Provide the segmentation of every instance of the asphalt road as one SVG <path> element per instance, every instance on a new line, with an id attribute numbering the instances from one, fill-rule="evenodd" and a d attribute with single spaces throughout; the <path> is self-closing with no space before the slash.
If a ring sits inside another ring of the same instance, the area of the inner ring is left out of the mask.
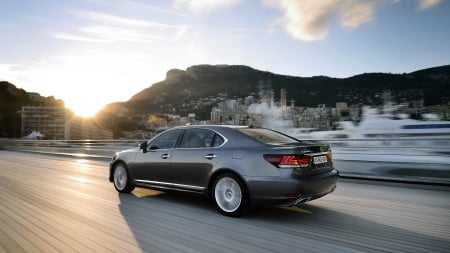
<path id="1" fill-rule="evenodd" d="M 304 205 L 300 208 L 267 208 L 254 210 L 243 218 L 231 218 L 220 215 L 207 199 L 193 195 L 161 192 L 138 188 L 131 194 L 118 194 L 107 180 L 108 170 L 108 161 L 96 160 L 85 160 L 76 158 L 5 151 L 0 151 L 0 252 L 245 252 L 443 252 L 450 252 L 450 187 L 377 182 L 372 181 L 340 179 L 337 190 L 332 194 Z"/>

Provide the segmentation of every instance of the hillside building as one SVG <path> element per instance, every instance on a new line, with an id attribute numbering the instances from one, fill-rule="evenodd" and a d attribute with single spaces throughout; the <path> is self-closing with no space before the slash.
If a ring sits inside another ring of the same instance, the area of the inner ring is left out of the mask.
<path id="1" fill-rule="evenodd" d="M 92 139 L 112 139 L 113 135 L 111 131 L 101 129 L 92 122 L 79 117 L 74 116 L 63 107 L 55 106 L 23 106 L 21 112 L 21 136 L 24 137 L 28 136 L 32 133 L 39 133 L 40 138 L 44 139 L 59 140 L 69 140 Z"/>
<path id="2" fill-rule="evenodd" d="M 210 121 L 214 124 L 220 124 L 221 122 L 221 109 L 217 107 L 213 107 L 210 114 L 211 115 L 210 117 Z"/>
<path id="3" fill-rule="evenodd" d="M 65 127 L 66 117 L 65 108 L 61 107 L 43 107 L 27 106 L 23 106 L 21 112 L 21 133 L 22 137 L 27 136 L 34 132 L 42 134 L 44 139 L 65 139 Z"/>

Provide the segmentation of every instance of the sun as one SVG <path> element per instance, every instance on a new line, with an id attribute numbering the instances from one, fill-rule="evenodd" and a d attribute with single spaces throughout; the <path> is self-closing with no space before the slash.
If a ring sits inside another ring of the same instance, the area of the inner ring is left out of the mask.
<path id="1" fill-rule="evenodd" d="M 89 108 L 68 108 L 71 109 L 74 113 L 76 115 L 85 118 L 91 118 L 95 116 L 98 111 L 94 111 Z"/>
<path id="2" fill-rule="evenodd" d="M 75 115 L 85 118 L 90 118 L 95 116 L 101 109 L 104 105 L 102 102 L 93 100 L 87 97 L 84 97 L 84 99 L 71 99 L 67 101 L 66 102 L 66 107 L 73 111 Z"/>

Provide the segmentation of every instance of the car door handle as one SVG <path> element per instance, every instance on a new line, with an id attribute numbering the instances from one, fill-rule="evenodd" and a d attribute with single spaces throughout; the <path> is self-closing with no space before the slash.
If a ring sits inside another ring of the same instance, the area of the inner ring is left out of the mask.
<path id="1" fill-rule="evenodd" d="M 204 156 L 206 159 L 210 159 L 217 158 L 217 156 L 213 154 L 209 154 Z"/>
<path id="2" fill-rule="evenodd" d="M 170 155 L 168 154 L 164 154 L 160 156 L 162 157 L 160 158 L 165 159 L 170 158 Z"/>

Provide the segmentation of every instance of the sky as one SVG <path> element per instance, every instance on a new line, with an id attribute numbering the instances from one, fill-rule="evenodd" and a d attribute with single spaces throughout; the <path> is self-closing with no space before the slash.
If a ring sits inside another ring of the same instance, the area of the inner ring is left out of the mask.
<path id="1" fill-rule="evenodd" d="M 201 64 L 214 64 L 245 65 L 261 70 L 281 74 L 306 77 L 321 75 L 343 78 L 367 72 L 407 73 L 421 69 L 450 64 L 450 1 L 446 0 L 145 0 L 0 0 L 0 80 L 7 81 L 30 92 L 34 92 L 64 100 L 67 108 L 82 116 L 92 116 L 108 103 L 128 100 L 135 94 L 157 82 L 164 80 L 167 71 L 175 68 L 184 70 L 189 66 Z"/>

